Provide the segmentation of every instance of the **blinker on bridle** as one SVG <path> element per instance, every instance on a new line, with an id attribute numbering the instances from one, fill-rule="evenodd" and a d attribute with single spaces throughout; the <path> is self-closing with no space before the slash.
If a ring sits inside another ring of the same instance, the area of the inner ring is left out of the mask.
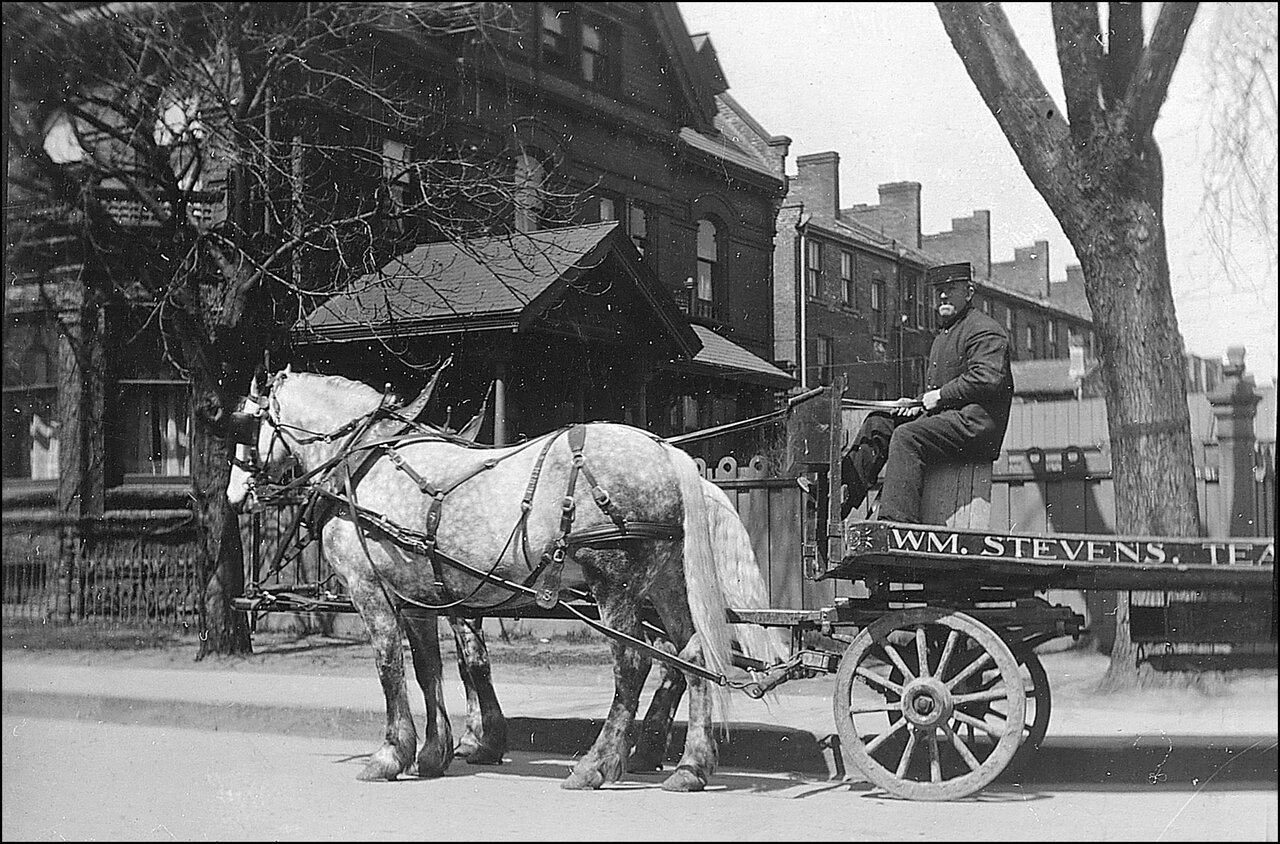
<path id="1" fill-rule="evenodd" d="M 247 459 L 242 459 L 236 450 L 229 462 L 251 475 L 258 475 L 262 469 L 259 458 L 257 444 L 263 418 L 265 414 L 265 399 L 257 400 L 246 396 L 243 407 L 252 409 L 233 412 L 227 426 L 228 438 L 234 444 L 247 446 Z"/>

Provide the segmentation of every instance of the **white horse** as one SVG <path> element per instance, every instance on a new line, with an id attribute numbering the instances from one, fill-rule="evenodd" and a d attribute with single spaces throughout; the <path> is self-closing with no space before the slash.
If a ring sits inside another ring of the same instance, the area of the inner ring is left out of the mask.
<path id="1" fill-rule="evenodd" d="M 342 579 L 369 632 L 387 705 L 385 739 L 359 777 L 366 780 L 394 779 L 417 763 L 418 776 L 439 776 L 455 754 L 450 725 L 444 710 L 436 620 L 400 614 L 401 606 L 415 605 L 441 611 L 460 606 L 479 611 L 528 605 L 559 580 L 590 589 L 605 625 L 640 642 L 642 603 L 650 601 L 675 649 L 689 665 L 689 726 L 681 762 L 662 788 L 675 791 L 703 790 L 717 763 L 712 727 L 717 701 L 723 718 L 731 634 L 711 542 L 702 479 L 689 455 L 639 429 L 610 423 L 591 423 L 504 448 L 477 447 L 445 434 L 375 441 L 363 439 L 376 425 L 383 398 L 369 386 L 338 377 L 286 371 L 272 378 L 267 396 L 246 399 L 260 419 L 255 451 L 233 466 L 227 497 L 237 506 L 247 498 L 255 475 L 277 476 L 290 463 L 318 484 L 331 503 L 321 530 L 323 552 Z M 593 789 L 625 773 L 630 731 L 649 660 L 630 644 L 613 639 L 615 698 L 595 743 L 562 786 Z M 421 751 L 406 695 L 401 639 L 402 624 L 411 646 L 415 671 L 427 702 L 426 735 Z"/>

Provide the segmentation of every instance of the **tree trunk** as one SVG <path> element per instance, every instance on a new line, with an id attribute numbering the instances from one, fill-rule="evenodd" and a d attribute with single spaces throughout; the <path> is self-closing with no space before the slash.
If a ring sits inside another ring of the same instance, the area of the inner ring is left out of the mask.
<path id="1" fill-rule="evenodd" d="M 1192 536 L 1201 534 L 1186 395 L 1184 346 L 1177 323 L 1169 275 L 1161 205 L 1163 177 L 1158 149 L 1150 142 L 1128 161 L 1128 172 L 1109 190 L 1100 190 L 1091 206 L 1107 210 L 1082 219 L 1068 234 L 1081 261 L 1096 332 L 1101 344 L 1101 360 L 1111 447 L 1118 531 L 1125 535 Z M 1138 680 L 1136 648 L 1131 641 L 1127 592 L 1117 593 L 1116 630 L 1109 669 L 1099 688 L 1106 690 L 1135 685 Z"/>
<path id="2" fill-rule="evenodd" d="M 218 426 L 209 420 L 207 413 L 199 412 L 211 404 L 193 391 L 192 480 L 197 523 L 198 549 L 203 586 L 201 609 L 199 660 L 210 654 L 235 655 L 253 653 L 247 615 L 233 608 L 231 600 L 244 592 L 244 564 L 238 517 L 227 501 L 226 490 L 229 479 L 228 445 Z"/>

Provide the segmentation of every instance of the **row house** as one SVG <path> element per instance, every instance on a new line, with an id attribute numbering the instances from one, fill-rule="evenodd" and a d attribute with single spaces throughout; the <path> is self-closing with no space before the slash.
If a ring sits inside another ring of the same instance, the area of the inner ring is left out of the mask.
<path id="1" fill-rule="evenodd" d="M 872 220 L 864 205 L 841 209 L 839 197 L 839 154 L 831 151 L 799 156 L 778 220 L 774 259 L 775 362 L 795 373 L 800 390 L 827 384 L 837 375 L 847 375 L 850 396 L 879 399 L 918 394 L 923 389 L 924 365 L 931 340 L 932 319 L 923 287 L 924 270 L 935 262 L 919 248 L 919 185 L 908 183 L 886 187 L 896 202 L 886 207 L 883 221 Z"/>

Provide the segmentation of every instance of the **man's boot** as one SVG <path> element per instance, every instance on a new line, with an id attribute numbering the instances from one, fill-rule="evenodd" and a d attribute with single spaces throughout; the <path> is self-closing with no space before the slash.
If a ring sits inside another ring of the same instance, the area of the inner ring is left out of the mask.
<path id="1" fill-rule="evenodd" d="M 848 517 L 849 513 L 864 502 L 869 487 L 863 480 L 855 465 L 854 457 L 856 453 L 857 447 L 843 456 L 841 464 L 841 472 L 843 496 L 841 506 L 841 516 L 842 520 Z"/>

